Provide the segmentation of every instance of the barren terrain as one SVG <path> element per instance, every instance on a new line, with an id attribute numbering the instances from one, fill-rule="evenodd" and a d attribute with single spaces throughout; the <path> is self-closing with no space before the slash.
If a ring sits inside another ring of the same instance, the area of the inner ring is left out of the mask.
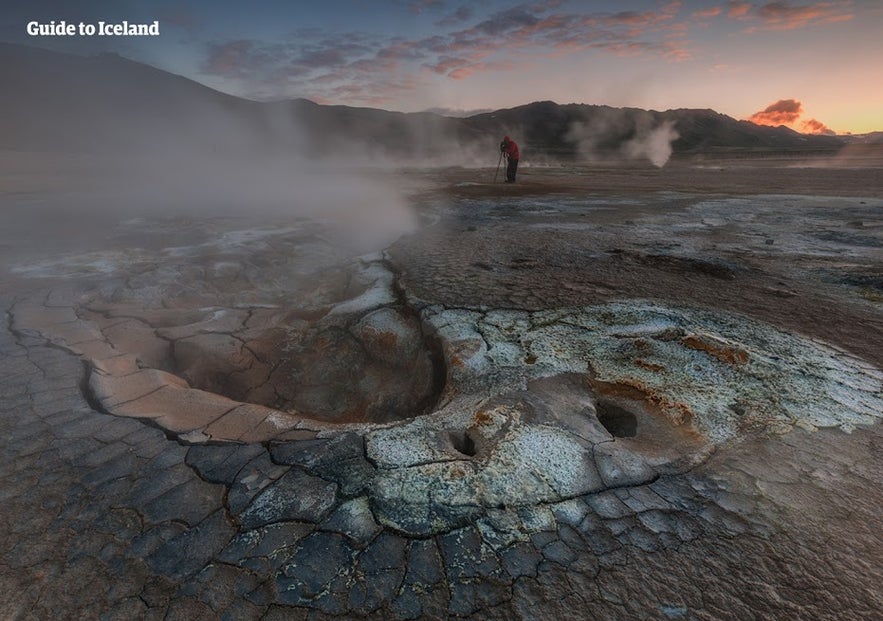
<path id="1" fill-rule="evenodd" d="M 63 206 L 76 173 L 61 165 L 55 185 L 35 177 L 42 164 L 23 159 L 3 176 L 0 294 L 6 318 L 0 336 L 2 460 L 0 464 L 0 603 L 12 618 L 244 618 L 873 619 L 883 607 L 881 519 L 883 464 L 883 175 L 879 155 L 865 152 L 835 159 L 770 157 L 677 159 L 661 169 L 636 165 L 522 166 L 516 185 L 493 183 L 494 169 L 413 169 L 375 174 L 403 189 L 416 226 L 394 240 L 361 246 L 337 223 L 281 213 L 71 214 Z"/>

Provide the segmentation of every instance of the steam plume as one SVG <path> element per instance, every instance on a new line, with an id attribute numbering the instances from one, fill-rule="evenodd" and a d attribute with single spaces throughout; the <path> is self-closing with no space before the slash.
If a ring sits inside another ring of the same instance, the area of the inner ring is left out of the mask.
<path id="1" fill-rule="evenodd" d="M 581 156 L 590 160 L 599 160 L 617 158 L 624 158 L 632 160 L 646 159 L 658 167 L 665 166 L 672 153 L 672 143 L 680 136 L 675 129 L 675 122 L 670 120 L 658 122 L 650 112 L 607 108 L 594 111 L 588 121 L 571 123 L 566 139 L 576 143 Z"/>

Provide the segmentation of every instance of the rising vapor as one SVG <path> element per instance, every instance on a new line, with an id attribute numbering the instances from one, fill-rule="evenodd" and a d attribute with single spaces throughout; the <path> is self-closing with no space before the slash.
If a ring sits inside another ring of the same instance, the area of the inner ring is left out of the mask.
<path id="1" fill-rule="evenodd" d="M 621 109 L 603 109 L 592 114 L 591 118 L 585 121 L 572 122 L 566 135 L 568 140 L 576 143 L 580 156 L 590 160 L 601 160 L 615 158 L 624 158 L 630 160 L 647 160 L 657 167 L 665 166 L 672 153 L 672 143 L 680 137 L 675 128 L 675 121 L 671 120 L 658 121 L 650 112 Z"/>

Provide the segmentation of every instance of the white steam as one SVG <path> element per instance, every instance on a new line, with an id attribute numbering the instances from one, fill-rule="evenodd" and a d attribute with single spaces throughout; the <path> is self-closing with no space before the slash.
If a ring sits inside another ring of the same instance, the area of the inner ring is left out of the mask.
<path id="1" fill-rule="evenodd" d="M 630 109 L 603 108 L 593 112 L 588 120 L 573 122 L 569 128 L 567 139 L 577 144 L 579 155 L 583 158 L 593 161 L 625 158 L 631 160 L 645 159 L 658 167 L 665 166 L 672 153 L 672 143 L 680 136 L 675 129 L 675 122 L 671 120 L 657 121 L 649 112 Z"/>
<path id="2" fill-rule="evenodd" d="M 629 158 L 637 159 L 646 158 L 654 165 L 661 168 L 666 164 L 672 153 L 672 143 L 680 136 L 674 128 L 675 122 L 668 119 L 657 126 L 644 131 L 640 131 L 634 138 L 623 145 L 622 150 Z"/>

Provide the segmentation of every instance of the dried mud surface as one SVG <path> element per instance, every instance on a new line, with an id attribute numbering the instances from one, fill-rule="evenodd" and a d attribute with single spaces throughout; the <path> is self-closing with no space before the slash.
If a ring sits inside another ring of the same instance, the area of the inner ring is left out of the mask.
<path id="1" fill-rule="evenodd" d="M 380 252 L 361 254 L 338 245 L 322 226 L 301 219 L 157 218 L 115 223 L 74 252 L 64 241 L 36 248 L 22 236 L 35 222 L 19 212 L 2 235 L 0 378 L 0 603 L 9 618 L 208 619 L 441 619 L 873 619 L 882 608 L 883 403 L 883 182 L 877 162 L 720 160 L 675 162 L 663 169 L 604 165 L 576 168 L 523 168 L 517 185 L 490 184 L 494 170 L 404 171 L 396 177 L 409 191 L 421 225 Z"/>

